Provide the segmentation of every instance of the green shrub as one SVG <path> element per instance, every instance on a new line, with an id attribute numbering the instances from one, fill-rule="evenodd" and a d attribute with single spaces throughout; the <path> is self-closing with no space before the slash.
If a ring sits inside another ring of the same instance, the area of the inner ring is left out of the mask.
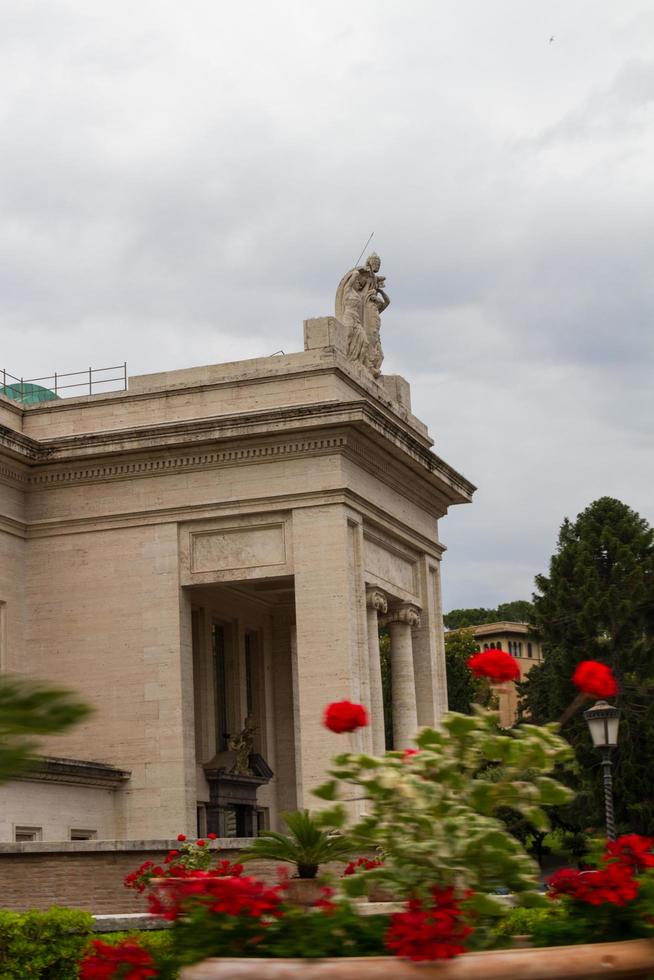
<path id="1" fill-rule="evenodd" d="M 0 910 L 0 980 L 36 980 L 42 978 L 49 980 L 76 980 L 78 974 L 76 964 L 83 954 L 92 935 L 93 919 L 89 913 L 79 910 L 54 907 L 47 911 L 31 911 L 24 914 Z"/>
<path id="2" fill-rule="evenodd" d="M 542 928 L 545 920 L 550 919 L 557 911 L 554 906 L 546 908 L 537 908 L 519 907 L 511 908 L 503 918 L 496 922 L 492 930 L 496 941 L 493 945 L 501 947 L 511 946 L 513 937 L 526 935 L 531 937 Z"/>

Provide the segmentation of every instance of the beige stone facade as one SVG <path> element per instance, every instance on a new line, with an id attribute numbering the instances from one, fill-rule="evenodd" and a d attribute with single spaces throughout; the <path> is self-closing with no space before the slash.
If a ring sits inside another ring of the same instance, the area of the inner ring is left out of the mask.
<path id="1" fill-rule="evenodd" d="M 347 356 L 347 328 L 332 316 L 306 322 L 304 352 L 129 378 L 128 390 L 23 406 L 0 395 L 0 670 L 32 675 L 78 691 L 96 710 L 86 722 L 45 746 L 54 762 L 48 771 L 0 789 L 0 839 L 11 842 L 18 828 L 37 828 L 43 841 L 60 839 L 84 828 L 101 838 L 169 838 L 179 832 L 204 832 L 209 790 L 204 767 L 252 715 L 257 727 L 254 749 L 275 773 L 257 794 L 263 822 L 276 826 L 279 810 L 318 803 L 310 795 L 334 753 L 349 745 L 369 750 L 383 743 L 377 629 L 383 617 L 392 635 L 397 746 L 405 744 L 417 725 L 433 723 L 447 706 L 440 593 L 441 544 L 437 525 L 449 506 L 470 501 L 474 487 L 435 454 L 425 426 L 411 414 L 408 385 L 401 377 L 378 376 Z M 320 724 L 325 703 L 345 698 L 372 705 L 373 725 L 350 736 L 333 736 Z M 105 769 L 64 764 L 56 759 L 102 763 Z"/>

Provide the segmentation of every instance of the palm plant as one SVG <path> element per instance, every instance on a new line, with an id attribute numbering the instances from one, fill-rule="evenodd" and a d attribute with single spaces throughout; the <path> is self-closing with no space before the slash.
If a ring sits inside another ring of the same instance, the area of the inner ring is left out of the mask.
<path id="1" fill-rule="evenodd" d="M 312 879 L 316 877 L 320 865 L 347 856 L 353 849 L 353 844 L 349 839 L 341 834 L 333 834 L 321 827 L 307 809 L 280 814 L 290 833 L 285 834 L 265 829 L 242 856 L 242 860 L 267 859 L 295 865 L 300 879 Z"/>

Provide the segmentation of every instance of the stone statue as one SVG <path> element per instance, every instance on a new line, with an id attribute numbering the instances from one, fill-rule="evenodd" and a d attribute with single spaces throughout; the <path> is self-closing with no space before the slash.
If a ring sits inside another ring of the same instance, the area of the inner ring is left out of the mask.
<path id="1" fill-rule="evenodd" d="M 376 378 L 380 376 L 383 357 L 380 336 L 380 316 L 390 302 L 385 290 L 385 277 L 378 275 L 381 263 L 379 256 L 374 253 L 367 258 L 365 266 L 356 267 L 350 270 L 343 276 L 336 292 L 335 315 L 348 329 L 348 342 L 347 355 L 350 360 L 363 364 Z"/>
<path id="2" fill-rule="evenodd" d="M 247 716 L 244 728 L 240 733 L 230 736 L 228 740 L 228 749 L 236 754 L 236 759 L 231 771 L 235 775 L 253 775 L 252 771 L 249 765 L 250 755 L 252 751 L 257 727 L 253 717 Z"/>

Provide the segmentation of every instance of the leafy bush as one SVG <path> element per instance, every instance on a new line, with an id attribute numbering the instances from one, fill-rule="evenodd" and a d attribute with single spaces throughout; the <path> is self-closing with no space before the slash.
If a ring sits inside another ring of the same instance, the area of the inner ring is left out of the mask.
<path id="1" fill-rule="evenodd" d="M 327 897 L 313 911 L 285 906 L 281 915 L 269 917 L 263 929 L 259 920 L 248 921 L 247 912 L 236 916 L 212 911 L 207 905 L 198 903 L 193 907 L 186 906 L 186 914 L 175 921 L 172 932 L 175 962 L 178 967 L 193 964 L 206 958 L 225 956 L 285 958 L 304 958 L 378 956 L 385 954 L 384 937 L 389 921 L 388 916 L 361 916 L 354 906 L 343 900 L 333 902 Z"/>
<path id="2" fill-rule="evenodd" d="M 31 911 L 27 913 L 0 911 L 0 977 L 4 980 L 30 980 L 40 978 L 51 980 L 76 980 L 78 975 L 76 963 L 83 954 L 92 936 L 93 918 L 89 913 L 79 910 L 54 907 L 47 911 Z"/>
<path id="3" fill-rule="evenodd" d="M 526 936 L 533 937 L 546 920 L 550 919 L 554 915 L 558 914 L 558 910 L 553 905 L 546 908 L 533 908 L 519 907 L 511 908 L 506 915 L 495 924 L 493 931 L 496 947 L 503 947 L 512 945 L 511 940 L 517 936 Z"/>
<path id="4" fill-rule="evenodd" d="M 479 916 L 496 916 L 504 911 L 489 895 L 502 887 L 518 894 L 522 905 L 542 902 L 537 893 L 537 866 L 519 842 L 508 833 L 497 812 L 505 807 L 517 811 L 535 827 L 549 828 L 543 807 L 567 802 L 572 793 L 548 775 L 558 763 L 566 762 L 571 751 L 552 726 L 522 726 L 506 734 L 497 729 L 497 714 L 476 707 L 474 716 L 450 713 L 444 716 L 439 729 L 423 728 L 416 737 L 418 749 L 385 753 L 383 758 L 347 753 L 336 758 L 331 780 L 316 791 L 316 795 L 335 804 L 324 816 L 333 823 L 346 821 L 346 809 L 340 801 L 353 795 L 366 797 L 366 815 L 347 831 L 363 850 L 381 849 L 384 865 L 343 880 L 343 888 L 351 895 L 363 894 L 373 883 L 382 885 L 400 898 L 427 897 L 432 886 L 473 889 L 477 894 L 474 900 Z M 488 778 L 493 766 L 501 772 L 499 778 Z"/>

